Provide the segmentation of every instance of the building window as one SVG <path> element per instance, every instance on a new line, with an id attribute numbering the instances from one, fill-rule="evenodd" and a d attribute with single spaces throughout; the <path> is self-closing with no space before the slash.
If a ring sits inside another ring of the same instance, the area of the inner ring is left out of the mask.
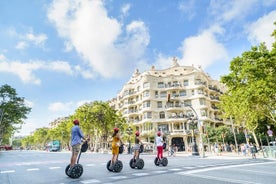
<path id="1" fill-rule="evenodd" d="M 167 98 L 167 92 L 165 91 L 166 92 L 161 92 L 160 95 L 161 98 Z"/>
<path id="2" fill-rule="evenodd" d="M 206 100 L 204 98 L 200 98 L 199 101 L 200 101 L 200 105 L 206 105 Z"/>
<path id="3" fill-rule="evenodd" d="M 189 85 L 189 81 L 188 80 L 184 80 L 183 86 L 184 84 L 184 86 L 188 86 Z"/>
<path id="4" fill-rule="evenodd" d="M 207 114 L 206 110 L 202 110 L 200 111 L 201 115 L 201 116 L 206 117 L 207 115 Z"/>
<path id="5" fill-rule="evenodd" d="M 165 88 L 165 84 L 162 82 L 158 82 L 158 88 Z"/>
<path id="6" fill-rule="evenodd" d="M 168 126 L 167 124 L 160 124 L 162 125 L 158 125 L 158 131 L 163 131 L 161 132 L 167 133 L 169 131 Z"/>
<path id="7" fill-rule="evenodd" d="M 144 115 L 144 119 L 151 119 L 152 117 L 152 113 L 151 112 L 147 112 L 142 115 Z"/>
<path id="8" fill-rule="evenodd" d="M 155 98 L 158 98 L 159 94 L 158 96 L 158 91 L 155 91 Z"/>
<path id="9" fill-rule="evenodd" d="M 162 108 L 162 101 L 158 101 L 157 103 L 157 107 L 160 108 Z"/>
<path id="10" fill-rule="evenodd" d="M 143 93 L 143 97 L 149 97 L 149 91 L 144 91 Z"/>
<path id="11" fill-rule="evenodd" d="M 186 90 L 182 90 L 181 92 L 180 90 L 180 96 L 186 96 Z"/>
<path id="12" fill-rule="evenodd" d="M 143 85 L 143 88 L 149 88 L 150 87 L 150 83 L 149 82 L 145 82 Z"/>
<path id="13" fill-rule="evenodd" d="M 185 100 L 184 102 L 184 106 L 187 107 L 187 106 L 191 106 L 191 100 Z"/>
<path id="14" fill-rule="evenodd" d="M 150 106 L 150 101 L 147 101 L 143 102 L 143 108 L 149 108 Z"/>
<path id="15" fill-rule="evenodd" d="M 161 119 L 165 119 L 165 111 L 164 113 L 163 111 L 159 113 L 160 120 Z"/>

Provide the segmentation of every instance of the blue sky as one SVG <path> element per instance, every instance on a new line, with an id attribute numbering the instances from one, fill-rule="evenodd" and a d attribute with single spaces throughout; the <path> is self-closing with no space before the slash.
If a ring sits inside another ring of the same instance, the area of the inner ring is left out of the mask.
<path id="1" fill-rule="evenodd" d="M 76 108 L 84 102 L 98 100 L 106 101 L 115 97 L 122 87 L 130 78 L 136 68 L 141 72 L 149 70 L 153 64 L 156 69 L 163 69 L 172 65 L 172 57 L 177 57 L 180 65 L 185 66 L 201 66 L 212 78 L 217 79 L 228 73 L 229 64 L 231 60 L 260 42 L 266 42 L 269 49 L 274 40 L 270 35 L 275 28 L 273 24 L 276 19 L 276 0 L 154 0 L 56 0 L 52 1 L 46 0 L 35 1 L 31 0 L 2 0 L 0 6 L 0 85 L 8 84 L 17 90 L 18 96 L 25 97 L 28 106 L 32 107 L 32 111 L 29 115 L 19 134 L 26 135 L 37 128 L 45 126 L 57 118 L 73 114 Z"/>

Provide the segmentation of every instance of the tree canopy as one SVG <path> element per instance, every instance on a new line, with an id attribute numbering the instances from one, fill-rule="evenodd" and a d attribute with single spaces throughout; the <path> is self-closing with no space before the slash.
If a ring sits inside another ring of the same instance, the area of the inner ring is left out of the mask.
<path id="1" fill-rule="evenodd" d="M 25 102 L 23 97 L 18 97 L 16 90 L 14 89 L 10 86 L 6 84 L 0 87 L 0 146 L 2 143 L 7 144 L 8 144 L 10 138 L 14 133 L 14 132 L 20 128 L 23 123 L 23 120 L 27 118 L 27 114 L 31 111 L 31 108 L 26 106 Z"/>
<path id="2" fill-rule="evenodd" d="M 227 88 L 227 92 L 221 96 L 221 102 L 220 107 L 225 114 L 225 117 L 234 117 L 235 123 L 241 125 L 254 132 L 255 129 L 259 126 L 258 122 L 265 122 L 268 124 L 276 125 L 276 49 L 276 42 L 274 42 L 272 50 L 268 50 L 264 42 L 257 46 L 253 46 L 250 51 L 245 51 L 242 55 L 233 59 L 230 64 L 230 73 L 221 77 L 221 82 L 225 84 Z M 276 39 L 276 29 L 272 35 Z"/>

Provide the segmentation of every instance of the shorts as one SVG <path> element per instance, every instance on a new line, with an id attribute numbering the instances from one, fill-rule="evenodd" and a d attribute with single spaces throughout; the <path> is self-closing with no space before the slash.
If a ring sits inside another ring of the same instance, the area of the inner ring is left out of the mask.
<path id="1" fill-rule="evenodd" d="M 72 154 L 78 154 L 80 152 L 80 148 L 81 148 L 80 144 L 75 144 L 77 145 L 73 145 L 72 148 Z"/>
<path id="2" fill-rule="evenodd" d="M 134 144 L 133 150 L 140 150 L 140 144 L 136 144 L 135 146 Z"/>
<path id="3" fill-rule="evenodd" d="M 112 146 L 112 154 L 117 155 L 119 154 L 119 147 L 117 146 Z"/>

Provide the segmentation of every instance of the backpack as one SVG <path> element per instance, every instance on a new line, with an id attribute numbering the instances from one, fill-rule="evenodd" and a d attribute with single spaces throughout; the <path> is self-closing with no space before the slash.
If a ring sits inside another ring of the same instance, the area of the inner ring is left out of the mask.
<path id="1" fill-rule="evenodd" d="M 163 149 L 166 149 L 166 143 L 163 143 Z"/>
<path id="2" fill-rule="evenodd" d="M 119 154 L 122 154 L 124 150 L 124 144 L 121 144 L 119 147 Z"/>

